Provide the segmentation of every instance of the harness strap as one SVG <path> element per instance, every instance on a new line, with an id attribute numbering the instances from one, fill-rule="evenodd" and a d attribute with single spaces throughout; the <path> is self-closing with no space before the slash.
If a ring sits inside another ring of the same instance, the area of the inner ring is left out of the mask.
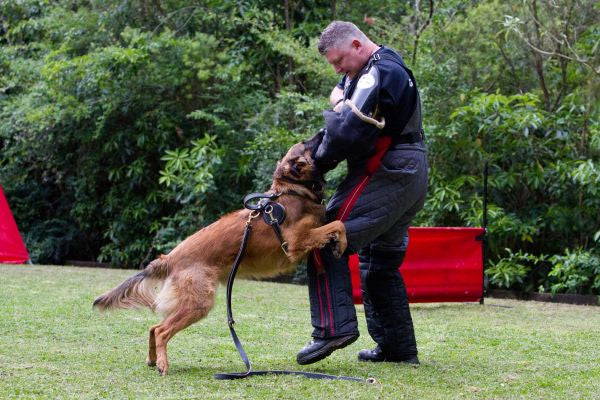
<path id="1" fill-rule="evenodd" d="M 271 226 L 281 244 L 281 248 L 286 256 L 288 255 L 288 244 L 285 240 L 281 231 L 280 225 L 285 221 L 285 215 L 286 217 L 285 208 L 281 204 L 274 202 L 268 202 L 262 210 L 263 212 L 263 219 L 267 224 Z"/>
<path id="2" fill-rule="evenodd" d="M 234 326 L 235 322 L 232 313 L 231 301 L 233 285 L 236 273 L 244 254 L 252 228 L 251 223 L 252 219 L 260 214 L 253 211 L 247 221 L 240 247 L 228 277 L 227 288 L 227 317 L 230 333 L 239 354 L 246 367 L 246 372 L 238 372 L 218 373 L 214 374 L 214 379 L 225 380 L 242 379 L 250 376 L 269 375 L 296 375 L 303 376 L 307 378 L 320 379 L 341 380 L 362 382 L 374 384 L 377 381 L 373 378 L 369 378 L 365 379 L 356 377 L 340 376 L 302 371 L 274 370 L 252 371 L 251 364 L 249 359 L 235 331 Z"/>
<path id="3" fill-rule="evenodd" d="M 298 184 L 305 187 L 311 191 L 314 192 L 319 192 L 323 190 L 323 182 L 320 180 L 304 180 L 294 179 L 287 176 L 282 176 L 284 177 L 278 178 L 280 179 L 291 183 Z"/>

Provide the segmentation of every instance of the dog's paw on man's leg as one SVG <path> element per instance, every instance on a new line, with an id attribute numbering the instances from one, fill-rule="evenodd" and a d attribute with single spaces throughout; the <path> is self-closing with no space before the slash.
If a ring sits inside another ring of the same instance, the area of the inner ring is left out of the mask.
<path id="1" fill-rule="evenodd" d="M 345 226 L 342 221 L 335 221 L 330 224 L 333 225 L 335 230 L 329 234 L 329 243 L 332 248 L 332 252 L 335 257 L 339 259 L 343 255 L 347 248 L 347 242 Z"/>
<path id="2" fill-rule="evenodd" d="M 322 248 L 328 245 L 332 248 L 333 253 L 338 259 L 342 256 L 347 247 L 347 243 L 345 227 L 342 222 L 337 220 L 318 228 L 312 229 L 307 236 L 307 237 L 302 246 L 308 250 L 316 248 Z"/>
<path id="3" fill-rule="evenodd" d="M 341 251 L 340 241 L 339 240 L 339 235 L 334 232 L 328 235 L 330 239 L 328 245 L 329 245 L 332 251 L 332 253 L 336 258 L 340 258 L 343 253 L 343 251 Z"/>

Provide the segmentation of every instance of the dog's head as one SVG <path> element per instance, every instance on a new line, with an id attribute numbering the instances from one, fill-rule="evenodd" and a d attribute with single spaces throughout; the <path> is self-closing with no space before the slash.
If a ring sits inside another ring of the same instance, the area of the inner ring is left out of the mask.
<path id="1" fill-rule="evenodd" d="M 320 142 L 322 135 L 318 134 L 312 138 L 296 144 L 291 147 L 283 158 L 277 163 L 277 167 L 273 176 L 274 180 L 282 180 L 293 183 L 298 183 L 312 189 L 316 192 L 322 190 L 324 183 L 323 175 L 317 167 L 312 156 L 314 151 Z"/>

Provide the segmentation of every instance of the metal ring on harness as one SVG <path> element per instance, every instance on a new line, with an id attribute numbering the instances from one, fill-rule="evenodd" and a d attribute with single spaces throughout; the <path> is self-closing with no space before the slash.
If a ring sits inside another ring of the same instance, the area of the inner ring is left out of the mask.
<path id="1" fill-rule="evenodd" d="M 286 216 L 285 207 L 279 203 L 273 202 L 268 202 L 264 208 L 264 213 L 263 219 L 268 225 L 272 225 L 276 224 L 281 225 L 285 222 Z"/>

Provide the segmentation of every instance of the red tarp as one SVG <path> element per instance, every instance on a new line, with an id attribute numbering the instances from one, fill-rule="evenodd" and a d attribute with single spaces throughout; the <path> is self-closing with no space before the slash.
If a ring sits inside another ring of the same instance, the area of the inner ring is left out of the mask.
<path id="1" fill-rule="evenodd" d="M 29 258 L 29 256 L 18 229 L 3 192 L 2 186 L 0 186 L 0 263 L 25 263 Z"/>
<path id="2" fill-rule="evenodd" d="M 409 232 L 409 245 L 405 259 L 400 269 L 406 285 L 408 297 L 411 303 L 420 302 L 459 302 L 480 301 L 483 295 L 483 274 L 482 241 L 476 238 L 484 234 L 484 228 L 424 227 L 410 227 Z M 357 255 L 351 255 L 349 264 L 352 278 L 354 304 L 362 303 Z"/>

